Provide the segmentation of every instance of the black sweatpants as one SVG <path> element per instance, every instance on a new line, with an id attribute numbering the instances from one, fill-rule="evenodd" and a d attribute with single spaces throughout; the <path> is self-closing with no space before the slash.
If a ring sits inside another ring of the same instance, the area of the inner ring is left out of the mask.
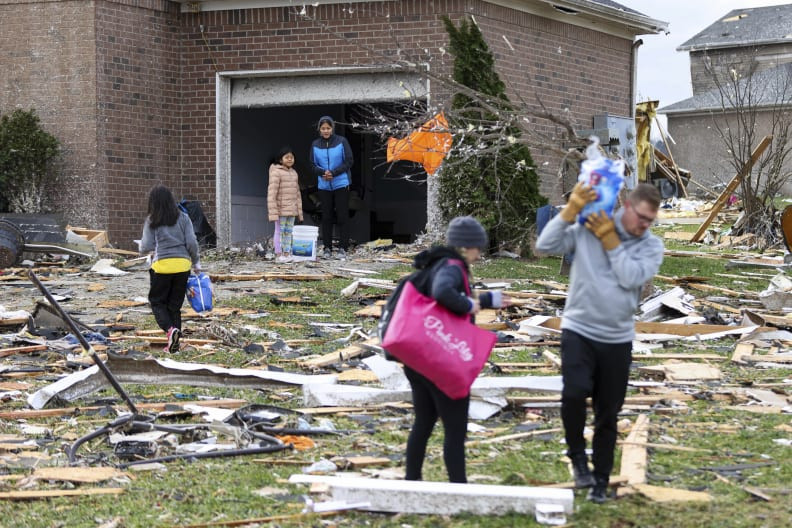
<path id="1" fill-rule="evenodd" d="M 464 442 L 466 437 L 470 396 L 455 400 L 451 399 L 426 378 L 408 367 L 404 366 L 405 374 L 411 385 L 415 419 L 408 438 L 406 456 L 406 480 L 422 480 L 422 470 L 427 444 L 438 417 L 442 420 L 444 428 L 443 456 L 450 482 L 466 483 L 465 452 Z"/>
<path id="2" fill-rule="evenodd" d="M 321 228 L 322 226 L 322 238 L 323 244 L 326 249 L 332 249 L 332 242 L 334 217 L 339 229 L 339 247 L 345 251 L 348 249 L 349 241 L 349 201 L 350 191 L 349 186 L 334 190 L 318 190 L 321 205 L 322 217 Z"/>
<path id="3" fill-rule="evenodd" d="M 150 269 L 150 288 L 148 297 L 157 325 L 166 333 L 172 326 L 181 329 L 181 310 L 185 297 L 189 271 L 169 274 L 160 274 Z"/>
<path id="4" fill-rule="evenodd" d="M 614 452 L 617 436 L 617 417 L 625 398 L 631 360 L 632 343 L 605 343 L 592 340 L 564 328 L 561 338 L 561 348 L 563 384 L 561 413 L 569 457 L 585 452 L 584 428 L 586 420 L 586 398 L 591 395 L 594 413 L 593 462 L 595 476 L 607 481 L 613 467 Z"/>

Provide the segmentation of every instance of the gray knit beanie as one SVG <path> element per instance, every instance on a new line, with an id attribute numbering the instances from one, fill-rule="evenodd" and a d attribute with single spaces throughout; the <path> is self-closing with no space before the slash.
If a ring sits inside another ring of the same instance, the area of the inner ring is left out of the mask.
<path id="1" fill-rule="evenodd" d="M 455 217 L 449 224 L 446 235 L 447 243 L 453 247 L 476 248 L 485 249 L 488 244 L 488 239 L 487 234 L 482 225 L 474 218 L 470 216 Z"/>

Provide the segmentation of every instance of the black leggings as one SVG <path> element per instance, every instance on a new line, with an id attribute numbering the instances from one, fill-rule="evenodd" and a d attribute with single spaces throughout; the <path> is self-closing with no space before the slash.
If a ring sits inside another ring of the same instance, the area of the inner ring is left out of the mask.
<path id="1" fill-rule="evenodd" d="M 319 194 L 322 214 L 322 220 L 321 225 L 323 246 L 327 249 L 332 249 L 332 240 L 334 219 L 338 225 L 339 233 L 339 244 L 340 248 L 347 251 L 349 243 L 349 202 L 350 192 L 349 185 L 335 190 L 319 190 Z"/>
<path id="2" fill-rule="evenodd" d="M 181 329 L 181 308 L 185 298 L 187 283 L 190 271 L 168 274 L 160 274 L 150 269 L 150 288 L 148 297 L 157 325 L 166 333 L 172 326 Z"/>
<path id="3" fill-rule="evenodd" d="M 438 417 L 442 420 L 444 428 L 443 456 L 450 482 L 466 483 L 465 454 L 465 443 L 470 396 L 453 401 L 426 378 L 405 365 L 404 370 L 412 388 L 412 395 L 415 418 L 407 443 L 406 462 L 406 480 L 422 480 L 422 470 L 427 444 Z"/>
<path id="4" fill-rule="evenodd" d="M 595 475 L 606 481 L 612 471 L 617 432 L 617 416 L 624 402 L 631 360 L 632 343 L 605 343 L 592 340 L 570 330 L 563 330 L 561 338 L 562 371 L 563 383 L 561 412 L 569 456 L 585 453 L 585 440 L 583 435 L 586 418 L 586 398 L 591 395 L 594 412 L 593 462 Z"/>

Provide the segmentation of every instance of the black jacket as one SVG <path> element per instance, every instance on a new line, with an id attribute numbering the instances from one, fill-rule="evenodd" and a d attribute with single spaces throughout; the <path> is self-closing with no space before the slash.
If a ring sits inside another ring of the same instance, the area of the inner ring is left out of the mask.
<path id="1" fill-rule="evenodd" d="M 413 285 L 423 294 L 432 297 L 451 312 L 459 314 L 469 313 L 472 307 L 472 301 L 466 294 L 463 273 L 459 266 L 449 263 L 448 259 L 455 259 L 462 262 L 469 279 L 469 268 L 460 254 L 451 248 L 443 246 L 437 246 L 419 253 L 416 257 L 413 266 L 420 270 L 427 270 L 427 273 L 422 273 L 413 281 Z M 479 302 L 482 308 L 492 308 L 492 295 L 487 292 L 479 295 Z"/>

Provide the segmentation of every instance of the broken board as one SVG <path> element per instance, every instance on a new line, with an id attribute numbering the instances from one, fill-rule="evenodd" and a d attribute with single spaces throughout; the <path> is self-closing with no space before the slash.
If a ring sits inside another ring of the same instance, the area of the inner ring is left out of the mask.
<path id="1" fill-rule="evenodd" d="M 449 515 L 468 513 L 479 515 L 503 515 L 511 512 L 533 514 L 537 504 L 553 504 L 561 506 L 566 514 L 572 514 L 574 496 L 572 490 L 521 486 L 466 484 L 442 482 L 368 479 L 363 478 L 293 474 L 288 481 L 292 483 L 320 483 L 329 487 L 333 500 L 369 504 L 363 509 L 380 512 Z"/>

